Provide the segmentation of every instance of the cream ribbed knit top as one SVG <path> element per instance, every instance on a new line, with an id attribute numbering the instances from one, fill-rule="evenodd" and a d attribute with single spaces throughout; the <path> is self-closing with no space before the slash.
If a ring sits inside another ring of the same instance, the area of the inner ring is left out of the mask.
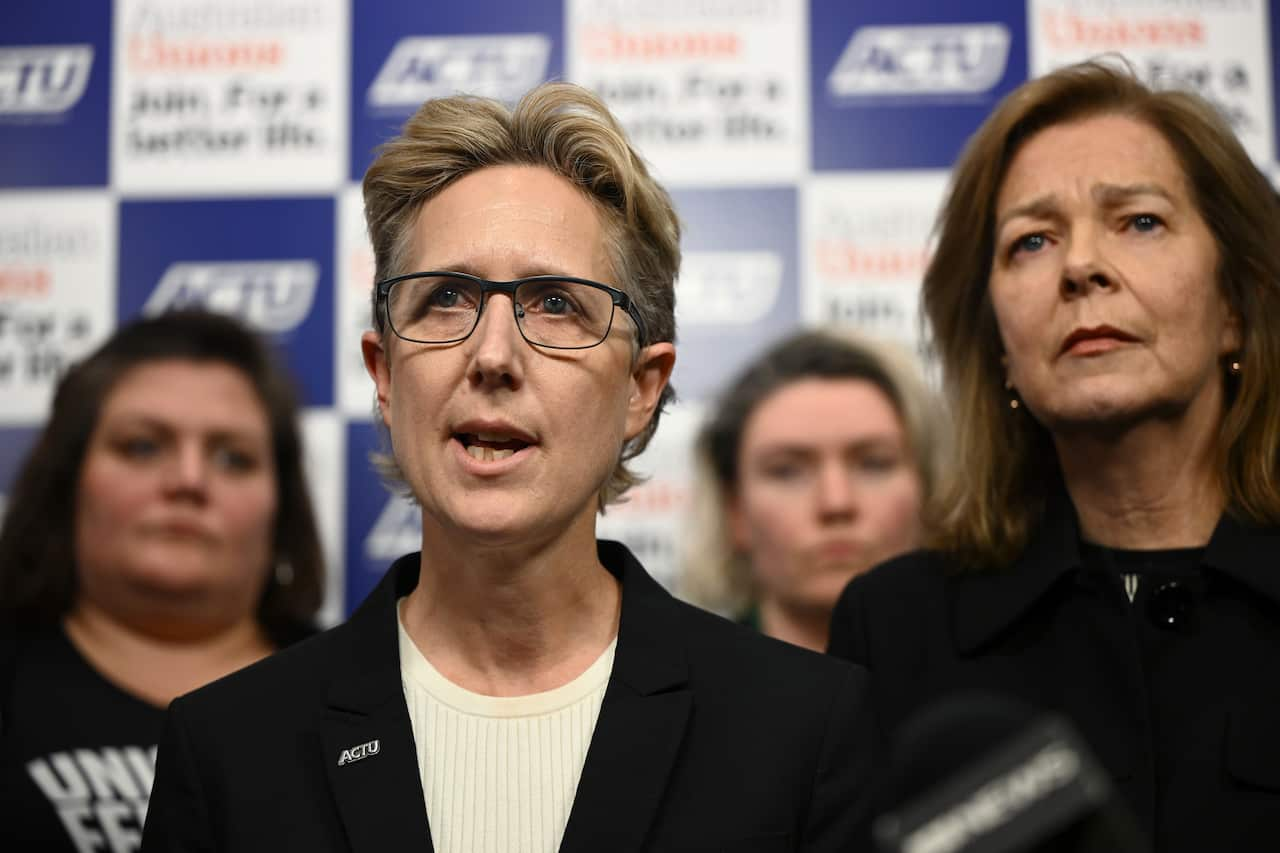
<path id="1" fill-rule="evenodd" d="M 613 664 L 616 638 L 587 670 L 567 684 L 549 691 L 520 697 L 493 697 L 471 692 L 447 680 L 427 660 L 399 624 L 399 639 L 402 682 L 413 732 L 433 845 L 438 853 L 555 853 L 559 848 Z"/>

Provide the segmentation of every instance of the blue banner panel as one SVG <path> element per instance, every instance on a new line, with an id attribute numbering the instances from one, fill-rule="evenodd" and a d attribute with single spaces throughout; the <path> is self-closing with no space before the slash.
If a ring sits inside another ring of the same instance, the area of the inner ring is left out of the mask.
<path id="1" fill-rule="evenodd" d="M 1272 117 L 1274 141 L 1273 151 L 1280 159 L 1280 120 L 1276 120 L 1280 115 L 1280 63 L 1275 61 L 1275 52 L 1280 43 L 1280 9 L 1273 1 L 1269 9 L 1270 43 L 1270 52 L 1268 56 L 1272 71 L 1272 86 L 1273 110 Z M 1280 177 L 1280 169 L 1273 165 L 1273 182 Z"/>
<path id="2" fill-rule="evenodd" d="M 391 138 L 424 100 L 463 92 L 512 102 L 538 83 L 563 76 L 563 48 L 564 14 L 561 0 L 524 0 L 501 3 L 410 3 L 394 0 L 355 0 L 352 14 L 351 179 L 359 182 L 375 154 L 376 147 Z"/>
<path id="3" fill-rule="evenodd" d="M 327 406 L 333 404 L 334 288 L 333 260 L 335 209 L 332 197 L 303 199 L 123 202 L 120 213 L 119 316 L 121 322 L 140 313 L 152 314 L 183 307 L 201 306 L 238 316 L 273 339 L 296 376 L 304 406 Z"/>
<path id="4" fill-rule="evenodd" d="M 33 446 L 42 428 L 34 427 L 0 427 L 0 520 L 3 520 L 14 482 L 22 465 Z"/>
<path id="5" fill-rule="evenodd" d="M 966 141 L 1000 99 L 1027 78 L 1026 14 L 1024 0 L 995 0 L 982 4 L 942 4 L 934 0 L 902 0 L 892 3 L 862 2 L 813 4 L 810 24 L 813 169 L 818 170 L 885 168 L 949 168 Z"/>
<path id="6" fill-rule="evenodd" d="M 366 422 L 350 422 L 347 427 L 346 559 L 345 610 L 347 615 L 354 611 L 379 581 L 393 561 L 404 555 L 421 549 L 422 531 L 420 509 L 406 499 L 392 494 L 383 483 L 370 458 L 372 453 L 383 449 L 381 436 L 374 424 Z"/>
<path id="7" fill-rule="evenodd" d="M 108 178 L 108 124 L 111 65 L 112 5 L 105 2 L 86 3 L 81 0 L 42 0 L 38 2 L 9 2 L 0 7 L 0 187 L 104 186 Z"/>
<path id="8" fill-rule="evenodd" d="M 738 370 L 776 338 L 795 328 L 799 321 L 797 225 L 797 192 L 792 186 L 778 188 L 677 190 L 671 194 L 684 225 L 682 270 L 676 288 L 678 354 L 673 383 L 682 399 L 697 400 L 713 397 Z"/>

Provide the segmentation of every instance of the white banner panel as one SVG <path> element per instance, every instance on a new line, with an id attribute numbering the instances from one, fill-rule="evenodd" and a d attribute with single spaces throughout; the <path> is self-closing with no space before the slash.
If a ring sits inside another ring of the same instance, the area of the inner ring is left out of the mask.
<path id="1" fill-rule="evenodd" d="M 334 354 L 336 359 L 337 400 L 341 411 L 350 417 L 371 418 L 374 395 L 373 384 L 364 367 L 360 343 L 362 333 L 371 327 L 371 290 L 374 274 L 374 260 L 365 225 L 361 188 L 357 183 L 346 186 L 338 197 L 337 212 L 337 258 Z"/>
<path id="2" fill-rule="evenodd" d="M 1223 112 L 1257 164 L 1266 169 L 1274 159 L 1272 65 L 1268 42 L 1268 3 L 1264 0 L 1029 0 L 1028 15 L 1030 74 L 1037 77 L 1063 65 L 1104 54 L 1123 54 L 1142 79 L 1154 87 L 1190 89 L 1210 100 Z"/>
<path id="3" fill-rule="evenodd" d="M 915 348 L 920 344 L 919 290 L 928 257 L 930 235 L 949 175 L 944 171 L 884 172 L 832 173 L 809 179 L 802 192 L 803 319 L 809 323 L 847 325 Z"/>
<path id="4" fill-rule="evenodd" d="M 692 478 L 695 467 L 692 449 L 697 431 L 703 419 L 704 406 L 681 402 L 663 414 L 657 431 L 645 452 L 631 463 L 631 469 L 648 477 L 646 481 L 630 490 L 624 503 L 613 505 L 598 519 L 597 534 L 599 538 L 614 539 L 624 542 L 657 580 L 668 587 L 674 585 L 680 572 L 680 539 L 691 505 Z"/>
<path id="5" fill-rule="evenodd" d="M 239 0 L 214 4 L 203 0 L 117 0 L 115 23 L 115 77 L 113 82 L 112 183 L 125 193 L 167 194 L 302 191 L 332 191 L 342 178 L 347 146 L 347 5 L 339 0 Z"/>
<path id="6" fill-rule="evenodd" d="M 45 418 L 55 385 L 69 364 L 95 348 L 115 328 L 116 304 L 115 270 L 117 238 L 116 205 L 106 192 L 60 192 L 54 193 L 0 194 L 0 401 L 0 423 L 28 423 Z"/>
<path id="7" fill-rule="evenodd" d="M 336 624 L 345 617 L 344 603 L 345 577 L 343 557 L 344 551 L 344 509 L 346 497 L 345 458 L 345 423 L 337 411 L 326 409 L 305 409 L 301 418 L 304 443 L 304 464 L 325 560 L 325 596 L 317 621 L 324 626 Z"/>
<path id="8" fill-rule="evenodd" d="M 634 144 L 653 165 L 660 180 L 676 184 L 762 184 L 795 179 L 808 165 L 806 35 L 806 5 L 784 0 L 735 0 L 731 2 L 699 3 L 683 0 L 568 0 L 566 24 L 566 66 L 569 78 L 599 93 L 626 127 Z"/>

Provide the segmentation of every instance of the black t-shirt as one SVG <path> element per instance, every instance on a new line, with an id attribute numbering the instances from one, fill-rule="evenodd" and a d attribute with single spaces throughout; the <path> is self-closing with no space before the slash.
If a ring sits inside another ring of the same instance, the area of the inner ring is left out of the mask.
<path id="1" fill-rule="evenodd" d="M 80 655 L 59 626 L 8 641 L 6 671 L 0 677 L 13 679 L 1 687 L 7 692 L 0 742 L 0 851 L 108 851 L 115 853 L 139 850 L 142 826 L 153 777 L 156 746 L 164 720 L 164 710 L 127 693 L 104 678 Z"/>

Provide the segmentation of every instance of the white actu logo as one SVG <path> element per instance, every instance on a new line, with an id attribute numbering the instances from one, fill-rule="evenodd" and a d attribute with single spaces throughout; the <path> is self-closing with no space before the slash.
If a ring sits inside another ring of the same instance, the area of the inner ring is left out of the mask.
<path id="1" fill-rule="evenodd" d="M 384 562 L 422 548 L 422 530 L 421 509 L 404 497 L 394 496 L 389 498 L 364 542 L 365 557 L 370 560 Z"/>
<path id="2" fill-rule="evenodd" d="M 66 112 L 80 100 L 87 86 L 94 53 L 92 44 L 0 47 L 0 114 L 56 114 Z"/>
<path id="3" fill-rule="evenodd" d="M 283 260 L 279 261 L 179 262 L 168 267 L 142 309 L 143 314 L 154 315 L 170 310 L 196 306 L 241 317 L 248 323 L 265 332 L 278 333 L 291 331 L 305 319 L 313 303 L 319 276 L 319 265 L 310 260 Z"/>
<path id="4" fill-rule="evenodd" d="M 827 79 L 828 90 L 835 97 L 902 95 L 957 95 L 982 93 L 996 85 L 1004 75 L 1010 44 L 1010 33 L 1002 23 L 905 26 L 865 26 L 855 32 Z"/>
<path id="5" fill-rule="evenodd" d="M 681 296 L 677 303 L 677 324 L 743 326 L 761 321 L 774 311 L 782 289 L 784 261 L 778 253 L 765 251 L 689 252 L 684 253 L 680 271 Z"/>
<path id="6" fill-rule="evenodd" d="M 376 754 L 380 751 L 380 742 L 377 738 L 366 743 L 342 750 L 338 760 L 338 766 L 343 766 Z"/>
<path id="7" fill-rule="evenodd" d="M 485 36 L 403 37 L 394 47 L 368 90 L 367 103 L 374 108 L 415 108 L 427 99 L 453 95 L 461 92 L 512 102 L 545 79 L 551 46 L 550 40 L 541 33 Z"/>

